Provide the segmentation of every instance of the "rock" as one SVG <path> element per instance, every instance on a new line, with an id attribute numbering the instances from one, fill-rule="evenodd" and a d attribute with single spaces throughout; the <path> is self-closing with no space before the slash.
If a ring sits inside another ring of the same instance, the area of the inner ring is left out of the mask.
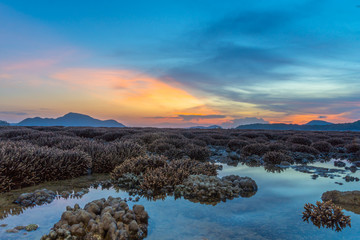
<path id="1" fill-rule="evenodd" d="M 359 181 L 360 179 L 359 178 L 347 175 L 348 176 L 343 177 L 343 178 L 346 182 L 350 182 Z"/>
<path id="2" fill-rule="evenodd" d="M 0 227 L 4 227 L 8 226 L 8 224 L 1 224 Z"/>
<path id="3" fill-rule="evenodd" d="M 339 167 L 345 167 L 346 165 L 347 164 L 341 161 L 334 161 L 334 166 Z"/>
<path id="4" fill-rule="evenodd" d="M 328 201 L 330 200 L 336 204 L 352 205 L 356 205 L 360 206 L 360 191 L 348 191 L 342 192 L 335 190 L 333 191 L 328 191 L 324 193 L 323 192 L 322 199 L 324 201 Z"/>
<path id="5" fill-rule="evenodd" d="M 26 229 L 24 230 L 29 231 L 33 231 L 37 230 L 39 226 L 36 224 L 30 224 L 24 228 Z"/>
<path id="6" fill-rule="evenodd" d="M 137 233 L 139 231 L 139 227 L 136 221 L 134 220 L 132 220 L 129 225 L 129 229 L 130 233 Z"/>
<path id="7" fill-rule="evenodd" d="M 20 231 L 16 229 L 9 229 L 5 231 L 7 232 L 5 233 L 17 233 Z"/>
<path id="8" fill-rule="evenodd" d="M 67 191 L 64 191 L 60 193 L 60 196 L 66 199 L 67 198 L 71 195 L 71 193 Z"/>
<path id="9" fill-rule="evenodd" d="M 27 227 L 23 226 L 19 226 L 15 227 L 15 229 L 20 231 L 21 230 L 25 229 Z"/>
<path id="10" fill-rule="evenodd" d="M 54 192 L 46 189 L 41 189 L 43 190 L 36 190 L 35 192 L 31 193 L 24 193 L 19 196 L 14 202 L 23 206 L 28 207 L 26 206 L 41 205 L 46 203 L 50 203 L 55 199 L 56 195 Z"/>
<path id="11" fill-rule="evenodd" d="M 67 210 L 63 213 L 60 221 L 54 225 L 48 235 L 44 235 L 41 239 L 43 240 L 52 239 L 90 239 L 141 239 L 146 238 L 148 222 L 148 215 L 143 206 L 139 205 L 134 205 L 133 210 L 130 210 L 126 202 L 119 198 L 115 198 L 109 197 L 107 200 L 103 199 L 93 201 L 89 203 L 82 209 L 77 205 L 72 208 L 67 206 Z"/>

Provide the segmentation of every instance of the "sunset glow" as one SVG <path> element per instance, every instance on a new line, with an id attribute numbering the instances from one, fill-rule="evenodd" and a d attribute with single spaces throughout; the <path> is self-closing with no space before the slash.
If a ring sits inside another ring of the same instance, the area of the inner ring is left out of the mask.
<path id="1" fill-rule="evenodd" d="M 332 1 L 328 4 L 297 1 L 290 6 L 287 1 L 254 2 L 223 4 L 220 9 L 217 3 L 210 4 L 207 9 L 199 8 L 196 12 L 196 21 L 186 13 L 188 6 L 186 1 L 173 8 L 170 3 L 163 5 L 160 12 L 146 2 L 142 3 L 144 8 L 139 9 L 133 3 L 105 5 L 107 15 L 100 22 L 94 10 L 99 6 L 92 3 L 83 10 L 81 4 L 75 4 L 70 10 L 65 5 L 54 8 L 46 2 L 30 4 L 24 2 L 20 5 L 14 1 L 0 1 L 0 21 L 4 24 L 0 31 L 0 120 L 16 122 L 29 117 L 57 117 L 70 112 L 78 112 L 102 119 L 114 119 L 129 126 L 187 127 L 197 125 L 230 124 L 242 119 L 260 119 L 272 123 L 278 122 L 299 124 L 318 119 L 336 123 L 357 121 L 360 117 L 360 83 L 358 79 L 360 66 L 356 52 L 360 45 L 356 38 L 360 21 L 358 17 L 359 10 L 352 6 Z M 61 12 L 66 10 L 74 18 L 65 19 Z M 311 9 L 306 16 L 299 13 L 298 9 Z M 248 19 L 249 25 L 243 25 L 243 19 Z M 331 14 L 331 20 L 324 18 Z M 130 15 L 133 19 L 127 22 Z"/>

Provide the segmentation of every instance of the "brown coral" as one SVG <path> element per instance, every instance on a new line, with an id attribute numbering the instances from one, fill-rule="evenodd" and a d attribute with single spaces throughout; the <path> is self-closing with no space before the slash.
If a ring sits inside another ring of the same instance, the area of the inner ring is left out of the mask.
<path id="1" fill-rule="evenodd" d="M 322 202 L 316 201 L 316 205 L 310 204 L 305 204 L 304 209 L 303 215 L 302 219 L 307 222 L 312 221 L 313 224 L 319 228 L 324 227 L 334 229 L 338 232 L 347 226 L 351 227 L 351 221 L 350 216 L 345 216 L 341 208 L 337 206 L 331 201 Z"/>

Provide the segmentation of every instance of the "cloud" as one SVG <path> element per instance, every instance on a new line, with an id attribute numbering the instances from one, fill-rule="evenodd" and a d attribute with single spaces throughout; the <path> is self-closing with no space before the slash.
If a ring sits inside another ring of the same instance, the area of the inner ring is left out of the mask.
<path id="1" fill-rule="evenodd" d="M 215 115 L 214 111 L 204 105 L 203 101 L 180 87 L 174 82 L 168 83 L 162 80 L 137 71 L 128 70 L 106 69 L 77 69 L 69 69 L 53 74 L 52 78 L 71 90 L 75 92 L 81 92 L 103 104 L 101 111 L 117 111 L 122 119 L 127 119 L 132 122 L 126 125 L 136 125 L 140 123 L 144 124 L 143 119 L 147 119 L 146 125 L 158 123 L 160 119 L 166 118 L 174 122 L 182 120 L 193 120 L 225 118 L 225 116 L 219 115 Z M 193 115 L 193 109 L 198 109 L 197 115 Z"/>
<path id="2" fill-rule="evenodd" d="M 276 7 L 254 10 L 248 10 L 246 6 L 237 13 L 231 13 L 217 20 L 213 20 L 203 24 L 181 37 L 182 42 L 172 44 L 176 49 L 168 48 L 166 52 L 176 54 L 181 57 L 180 64 L 171 67 L 165 66 L 165 78 L 174 80 L 183 84 L 186 89 L 203 97 L 209 99 L 208 105 L 226 115 L 234 112 L 239 116 L 250 116 L 258 113 L 266 118 L 276 119 L 287 118 L 291 115 L 307 114 L 312 116 L 316 114 L 338 116 L 344 113 L 354 111 L 359 100 L 360 85 L 356 79 L 359 74 L 360 65 L 355 61 L 356 57 L 351 49 L 360 47 L 359 43 L 353 40 L 356 35 L 356 31 L 352 31 L 345 16 L 331 14 L 338 9 L 342 9 L 345 5 L 312 0 L 293 4 L 282 3 Z M 187 57 L 178 53 L 178 49 L 187 52 Z M 321 30 L 314 32 L 314 27 Z M 355 15 L 351 15 L 350 19 L 354 19 Z M 242 108 L 236 108 L 239 104 Z M 299 120 L 298 116 L 293 118 Z"/>
<path id="3" fill-rule="evenodd" d="M 226 116 L 224 115 L 179 115 L 177 116 L 185 121 L 197 120 L 204 119 L 219 119 L 226 118 Z"/>
<path id="4" fill-rule="evenodd" d="M 319 119 L 326 119 L 328 117 L 326 116 L 318 116 Z"/>
<path id="5" fill-rule="evenodd" d="M 12 115 L 21 116 L 28 115 L 28 113 L 23 112 L 9 111 L 0 111 L 0 115 Z"/>
<path id="6" fill-rule="evenodd" d="M 227 117 L 228 116 L 223 115 L 213 114 L 206 115 L 194 114 L 190 114 L 184 115 L 186 114 L 180 114 L 182 115 L 172 116 L 162 116 L 148 117 L 145 118 L 149 119 L 176 119 L 186 121 L 198 120 L 213 119 L 223 119 Z"/>

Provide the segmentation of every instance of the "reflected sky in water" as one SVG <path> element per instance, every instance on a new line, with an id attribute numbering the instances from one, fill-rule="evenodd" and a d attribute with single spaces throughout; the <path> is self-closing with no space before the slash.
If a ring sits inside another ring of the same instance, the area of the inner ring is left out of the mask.
<path id="1" fill-rule="evenodd" d="M 298 172 L 291 168 L 279 173 L 269 173 L 262 167 L 249 167 L 242 165 L 231 167 L 224 165 L 223 170 L 219 172 L 219 176 L 234 174 L 251 177 L 256 181 L 259 189 L 255 195 L 249 198 L 239 198 L 220 203 L 215 206 L 198 204 L 182 199 L 175 200 L 171 197 L 153 202 L 142 198 L 139 203 L 144 205 L 150 216 L 148 239 L 224 239 L 356 239 L 360 234 L 360 216 L 350 211 L 344 211 L 352 218 L 352 228 L 345 228 L 342 232 L 338 233 L 329 229 L 319 229 L 310 223 L 303 222 L 301 218 L 304 204 L 308 202 L 314 203 L 321 198 L 322 192 L 330 190 L 360 190 L 358 182 L 345 182 L 342 177 L 328 178 L 320 177 L 315 180 L 311 178 L 311 174 Z M 60 218 L 67 205 L 73 205 L 78 202 L 82 208 L 87 202 L 97 199 L 110 196 L 117 197 L 128 197 L 127 193 L 114 190 L 91 189 L 89 193 L 80 199 L 56 200 L 50 204 L 25 210 L 23 214 L 0 220 L 0 224 L 10 224 L 5 228 L 0 228 L 0 239 L 38 239 L 50 229 Z M 41 225 L 37 231 L 22 236 L 22 232 L 15 234 L 5 233 L 5 230 L 19 225 L 25 225 L 35 223 Z M 315 166 L 332 167 L 332 163 L 322 164 L 317 163 Z M 349 175 L 360 177 L 359 173 Z M 344 185 L 334 184 L 341 181 Z M 128 202 L 130 206 L 135 203 Z"/>

